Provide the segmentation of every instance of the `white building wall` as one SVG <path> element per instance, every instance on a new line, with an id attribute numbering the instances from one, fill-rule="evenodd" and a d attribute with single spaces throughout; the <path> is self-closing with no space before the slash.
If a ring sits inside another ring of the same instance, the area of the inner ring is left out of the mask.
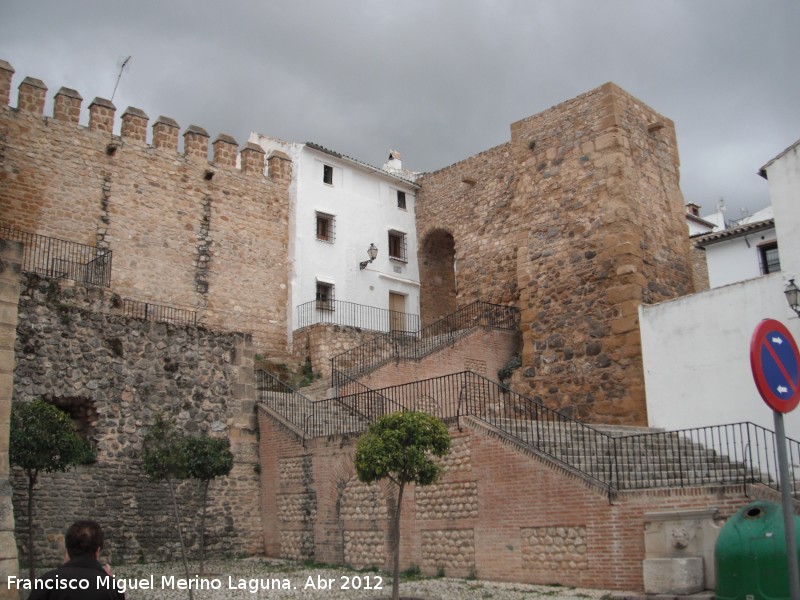
<path id="1" fill-rule="evenodd" d="M 293 160 L 293 179 L 289 191 L 291 207 L 290 230 L 291 300 L 290 331 L 298 327 L 297 307 L 316 300 L 317 281 L 333 284 L 336 303 L 347 302 L 389 311 L 389 292 L 405 296 L 405 312 L 419 315 L 419 277 L 415 220 L 415 185 L 346 158 L 340 158 L 303 144 L 287 142 L 253 133 L 249 141 L 259 144 L 268 153 L 281 150 Z M 305 313 L 308 317 L 361 326 L 366 328 L 389 329 L 388 314 L 380 315 L 378 321 L 365 309 L 345 315 L 344 309 L 337 314 Z M 406 233 L 406 263 L 389 259 L 388 235 L 390 229 Z M 333 215 L 333 242 L 316 239 L 316 213 Z M 377 259 L 362 270 L 358 264 L 368 259 L 367 250 L 371 242 L 379 248 Z M 329 184 L 323 181 L 324 164 L 333 168 L 333 182 Z M 397 207 L 397 189 L 406 193 L 406 209 Z"/>
<path id="2" fill-rule="evenodd" d="M 773 412 L 762 400 L 755 386 L 749 359 L 751 337 L 758 323 L 765 318 L 775 319 L 785 324 L 795 339 L 800 341 L 800 320 L 788 306 L 783 292 L 789 278 L 800 274 L 800 157 L 797 152 L 800 142 L 766 165 L 781 262 L 782 272 L 743 281 L 660 304 L 640 307 L 639 312 L 649 425 L 670 430 L 748 421 L 773 430 Z M 800 441 L 800 408 L 785 416 L 787 435 Z"/>
<path id="3" fill-rule="evenodd" d="M 713 288 L 748 279 L 761 276 L 761 268 L 759 256 L 759 246 L 766 243 L 777 240 L 774 228 L 710 244 L 706 248 L 706 259 L 709 277 L 709 285 Z M 780 256 L 783 260 L 783 249 L 779 247 Z"/>
<path id="4" fill-rule="evenodd" d="M 655 305 L 640 307 L 640 324 L 649 426 L 671 430 L 749 421 L 773 430 L 773 413 L 761 398 L 755 386 L 749 360 L 750 340 L 757 325 L 763 318 L 773 318 L 785 324 L 796 339 L 800 339 L 800 321 L 789 308 L 783 294 L 785 279 L 781 273 L 738 283 Z M 800 409 L 784 417 L 788 436 L 800 441 Z"/>

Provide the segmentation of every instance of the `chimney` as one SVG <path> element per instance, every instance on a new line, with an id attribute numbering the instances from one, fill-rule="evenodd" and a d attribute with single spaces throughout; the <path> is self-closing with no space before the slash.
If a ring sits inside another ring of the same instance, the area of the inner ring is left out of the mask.
<path id="1" fill-rule="evenodd" d="M 386 166 L 388 171 L 402 171 L 402 158 L 400 152 L 394 150 L 390 150 L 388 161 Z"/>

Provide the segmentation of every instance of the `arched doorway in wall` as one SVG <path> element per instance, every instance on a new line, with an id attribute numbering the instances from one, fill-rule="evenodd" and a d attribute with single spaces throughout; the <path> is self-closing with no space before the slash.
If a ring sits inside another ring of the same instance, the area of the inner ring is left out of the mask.
<path id="1" fill-rule="evenodd" d="M 453 312 L 457 309 L 457 267 L 454 238 L 451 233 L 443 229 L 434 229 L 426 234 L 422 241 L 420 253 L 418 257 L 420 273 L 420 315 L 423 327 Z"/>

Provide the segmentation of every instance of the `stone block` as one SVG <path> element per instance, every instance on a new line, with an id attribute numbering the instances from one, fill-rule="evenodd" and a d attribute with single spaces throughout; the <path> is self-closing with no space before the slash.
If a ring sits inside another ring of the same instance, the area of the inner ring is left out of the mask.
<path id="1" fill-rule="evenodd" d="M 704 590 L 703 563 L 703 557 L 686 557 L 682 558 L 661 558 L 643 559 L 643 575 L 645 592 L 649 594 L 693 594 Z"/>

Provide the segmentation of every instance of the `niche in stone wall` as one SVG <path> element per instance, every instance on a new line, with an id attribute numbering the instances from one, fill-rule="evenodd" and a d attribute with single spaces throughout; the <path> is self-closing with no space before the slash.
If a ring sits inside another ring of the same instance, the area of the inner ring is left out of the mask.
<path id="1" fill-rule="evenodd" d="M 82 436 L 91 441 L 94 441 L 98 419 L 98 413 L 95 407 L 93 399 L 83 396 L 54 396 L 43 398 L 48 402 L 54 405 L 68 414 L 75 425 L 76 431 Z"/>

